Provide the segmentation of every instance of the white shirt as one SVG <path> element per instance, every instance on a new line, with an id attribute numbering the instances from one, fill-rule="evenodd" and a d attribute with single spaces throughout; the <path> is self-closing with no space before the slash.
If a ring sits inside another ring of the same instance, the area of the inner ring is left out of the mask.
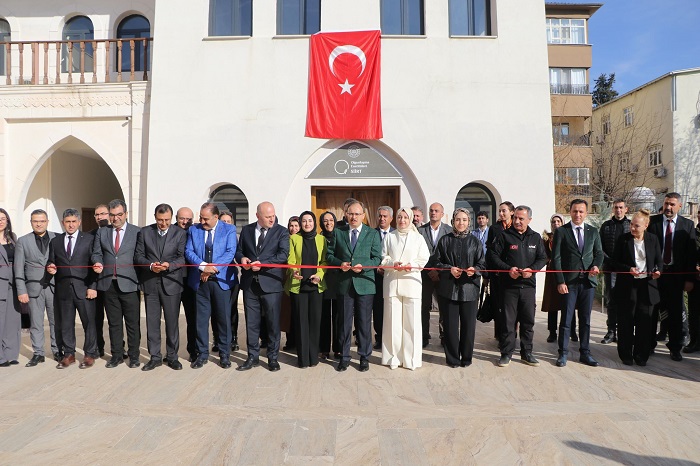
<path id="1" fill-rule="evenodd" d="M 128 222 L 126 222 L 119 228 L 120 232 L 120 247 L 123 242 L 124 234 L 126 230 Z M 112 243 L 113 247 L 114 247 L 116 243 L 116 239 L 117 229 L 118 228 L 114 227 L 112 233 Z"/>
<path id="2" fill-rule="evenodd" d="M 75 247 L 77 240 L 79 231 L 77 231 L 72 234 L 68 234 L 67 231 L 64 240 L 64 251 L 67 251 L 68 243 L 69 239 L 68 241 L 69 236 L 72 236 L 71 249 L 71 256 L 74 251 L 75 251 Z"/>
<path id="3" fill-rule="evenodd" d="M 579 225 L 576 225 L 572 223 L 572 227 L 574 235 L 575 238 L 578 246 L 580 246 L 579 241 L 578 230 L 576 229 L 580 228 L 580 236 L 581 240 L 585 246 L 585 224 L 583 223 Z"/>
<path id="4" fill-rule="evenodd" d="M 672 234 L 671 241 L 671 250 L 673 250 L 672 246 L 673 242 L 673 238 L 675 234 L 675 228 L 677 224 L 677 220 L 678 216 L 677 215 L 669 220 L 665 215 L 663 220 L 662 243 L 661 242 L 662 249 L 662 256 L 665 244 L 665 240 L 666 230 L 668 226 L 669 221 L 671 221 L 671 226 L 670 226 Z M 673 253 L 671 257 L 671 263 L 666 265 L 673 265 Z"/>
<path id="5" fill-rule="evenodd" d="M 433 246 L 434 245 L 438 244 L 437 243 L 438 236 L 441 225 L 442 224 L 438 224 L 438 226 L 435 230 L 430 224 L 429 229 L 431 234 Z"/>
<path id="6" fill-rule="evenodd" d="M 360 224 L 357 228 L 353 228 L 351 225 L 347 225 L 349 226 L 349 237 L 351 243 L 352 241 L 352 233 L 353 229 L 356 229 L 357 231 L 357 238 L 358 240 L 363 226 L 363 225 L 361 222 Z"/>
<path id="7" fill-rule="evenodd" d="M 645 250 L 644 239 L 638 240 L 634 238 L 634 248 L 636 268 L 637 268 L 639 272 L 645 272 L 633 278 L 640 279 L 648 277 L 646 273 L 647 271 L 646 252 Z"/>
<path id="8" fill-rule="evenodd" d="M 390 228 L 384 229 L 379 228 L 380 237 L 382 241 L 383 241 L 386 236 L 390 233 Z M 358 238 L 359 236 L 359 230 L 358 232 Z"/>
<path id="9" fill-rule="evenodd" d="M 204 236 L 205 244 L 206 246 L 206 242 L 207 234 L 208 236 L 211 232 L 211 237 L 212 245 L 214 241 L 216 226 L 217 228 L 219 221 L 218 223 L 218 219 L 217 222 L 211 230 L 204 230 L 205 235 Z M 207 264 L 208 263 L 204 262 L 204 261 L 200 263 L 199 267 L 198 267 L 200 271 L 204 271 L 204 269 Z"/>

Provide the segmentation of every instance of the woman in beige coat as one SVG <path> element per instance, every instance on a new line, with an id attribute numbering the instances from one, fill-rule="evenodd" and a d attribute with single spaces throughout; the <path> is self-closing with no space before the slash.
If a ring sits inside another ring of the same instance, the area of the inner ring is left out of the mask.
<path id="1" fill-rule="evenodd" d="M 397 229 L 387 235 L 382 244 L 382 265 L 386 267 L 384 277 L 384 320 L 382 336 L 382 364 L 387 365 L 394 369 L 401 365 L 412 370 L 422 365 L 421 293 L 422 294 L 421 268 L 428 262 L 430 256 L 427 244 L 412 222 L 412 210 L 402 207 L 396 214 Z"/>

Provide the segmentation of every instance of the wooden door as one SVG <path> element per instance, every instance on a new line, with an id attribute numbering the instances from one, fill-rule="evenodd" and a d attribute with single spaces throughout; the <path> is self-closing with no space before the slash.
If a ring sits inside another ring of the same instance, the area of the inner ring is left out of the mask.
<path id="1" fill-rule="evenodd" d="M 384 205 L 391 207 L 396 212 L 400 205 L 400 195 L 398 186 L 386 186 L 382 187 L 312 187 L 312 210 L 319 219 L 321 214 L 327 211 L 333 212 L 338 220 L 343 219 L 343 214 L 342 210 L 344 201 L 349 198 L 353 198 L 360 201 L 365 205 L 366 209 L 365 223 L 372 227 L 376 227 L 377 221 L 377 208 Z M 395 222 L 391 222 L 395 227 Z"/>

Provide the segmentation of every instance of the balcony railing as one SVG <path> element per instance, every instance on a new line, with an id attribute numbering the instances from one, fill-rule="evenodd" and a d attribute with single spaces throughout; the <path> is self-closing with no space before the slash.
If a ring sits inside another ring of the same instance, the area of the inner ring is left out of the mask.
<path id="1" fill-rule="evenodd" d="M 550 84 L 550 94 L 567 94 L 582 95 L 586 95 L 590 94 L 588 84 Z"/>
<path id="2" fill-rule="evenodd" d="M 5 76 L 4 85 L 34 85 L 86 83 L 104 83 L 130 81 L 147 81 L 151 63 L 151 51 L 153 38 L 133 38 L 129 39 L 39 41 L 28 41 L 0 43 L 0 74 Z M 0 78 L 0 86 L 4 82 Z"/>
<path id="3" fill-rule="evenodd" d="M 554 144 L 556 146 L 565 146 L 569 145 L 574 146 L 591 146 L 590 141 L 591 139 L 590 134 L 576 135 L 567 135 L 557 134 L 553 136 Z"/>

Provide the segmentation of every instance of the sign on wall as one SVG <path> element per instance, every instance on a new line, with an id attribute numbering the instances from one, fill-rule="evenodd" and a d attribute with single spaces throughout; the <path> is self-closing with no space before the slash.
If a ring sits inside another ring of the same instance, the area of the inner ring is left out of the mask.
<path id="1" fill-rule="evenodd" d="M 350 178 L 402 178 L 399 172 L 380 154 L 370 147 L 358 142 L 351 142 L 335 150 L 322 161 L 307 175 L 307 179 Z"/>

